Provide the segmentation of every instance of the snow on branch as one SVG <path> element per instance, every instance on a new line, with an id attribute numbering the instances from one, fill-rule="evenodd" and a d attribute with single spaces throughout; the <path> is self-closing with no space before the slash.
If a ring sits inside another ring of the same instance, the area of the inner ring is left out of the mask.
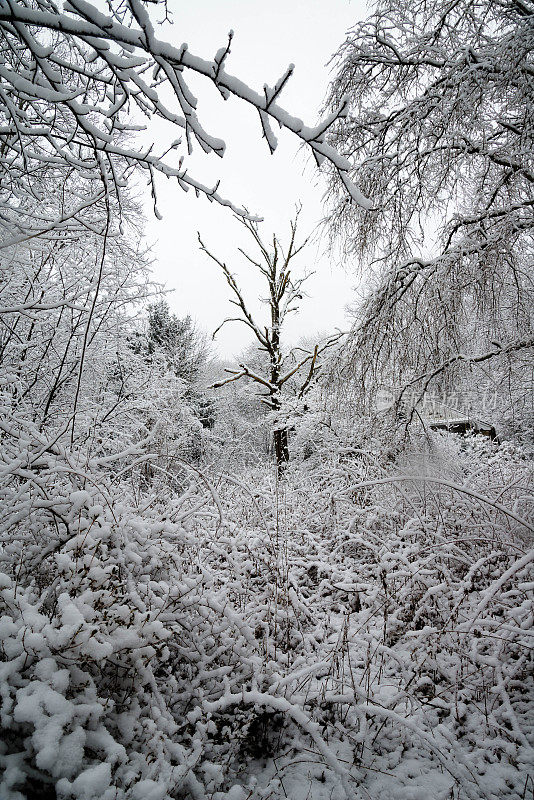
<path id="1" fill-rule="evenodd" d="M 184 191 L 191 189 L 245 217 L 251 216 L 218 193 L 218 183 L 213 189 L 190 176 L 181 158 L 174 161 L 151 148 L 141 149 L 131 142 L 131 134 L 140 127 L 129 124 L 127 114 L 136 108 L 147 118 L 160 117 L 184 130 L 189 154 L 196 142 L 205 152 L 224 156 L 225 142 L 204 129 L 197 115 L 197 101 L 188 86 L 187 75 L 195 73 L 214 83 L 224 99 L 236 96 L 256 109 L 271 153 L 278 143 L 271 127 L 271 120 L 290 131 L 310 148 L 318 164 L 327 160 L 339 174 L 351 199 L 359 206 L 369 209 L 370 203 L 349 179 L 351 163 L 324 140 L 324 131 L 345 112 L 344 107 L 313 129 L 278 105 L 278 99 L 293 71 L 292 64 L 272 88 L 265 85 L 262 94 L 225 70 L 234 32 L 210 61 L 191 53 L 186 43 L 178 47 L 158 39 L 145 5 L 138 0 L 110 4 L 112 15 L 106 15 L 84 0 L 67 0 L 61 13 L 56 5 L 46 0 L 36 7 L 28 1 L 6 0 L 0 7 L 0 42 L 5 58 L 0 71 L 0 102 L 5 122 L 1 135 L 4 146 L 2 155 L 18 165 L 29 160 L 39 163 L 64 162 L 81 170 L 95 167 L 104 172 L 106 184 L 121 188 L 124 173 L 136 166 L 147 170 L 153 187 L 155 172 L 175 179 Z M 171 89 L 173 100 L 163 100 L 163 88 Z M 182 143 L 180 138 L 172 145 L 171 152 Z"/>
<path id="2" fill-rule="evenodd" d="M 509 355 L 521 350 L 530 349 L 534 348 L 534 338 L 529 338 L 502 345 L 497 342 L 493 342 L 493 348 L 487 352 L 476 355 L 469 355 L 461 353 L 455 354 L 434 368 L 416 376 L 405 385 L 402 389 L 399 396 L 399 403 L 407 389 L 421 383 L 423 388 L 420 391 L 420 399 L 424 395 L 433 379 L 457 362 L 463 362 L 469 364 L 478 364 L 503 355 Z"/>

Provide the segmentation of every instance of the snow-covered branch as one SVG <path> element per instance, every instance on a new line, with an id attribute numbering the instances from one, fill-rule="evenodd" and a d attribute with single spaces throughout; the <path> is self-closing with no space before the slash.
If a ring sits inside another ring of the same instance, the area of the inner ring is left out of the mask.
<path id="1" fill-rule="evenodd" d="M 15 161 L 29 157 L 41 163 L 52 160 L 87 168 L 87 158 L 92 159 L 117 188 L 122 185 L 124 171 L 135 165 L 147 169 L 152 184 L 154 172 L 176 179 L 181 188 L 205 195 L 208 199 L 231 207 L 237 214 L 247 216 L 245 210 L 235 206 L 218 192 L 218 182 L 211 188 L 190 175 L 181 158 L 174 162 L 149 148 L 140 149 L 127 142 L 135 128 L 128 123 L 127 112 L 137 106 L 146 117 L 159 116 L 184 131 L 190 153 L 194 140 L 204 151 L 224 156 L 225 142 L 204 130 L 197 114 L 197 102 L 186 83 L 187 73 L 195 73 L 215 84 L 224 98 L 234 95 L 257 110 L 271 151 L 277 146 L 269 120 L 290 131 L 310 148 L 318 161 L 326 159 L 343 175 L 351 198 L 363 208 L 369 208 L 369 202 L 346 176 L 351 167 L 349 162 L 325 141 L 324 132 L 340 115 L 335 116 L 321 129 L 308 127 L 276 102 L 292 71 L 287 72 L 273 89 L 264 89 L 263 95 L 225 70 L 233 35 L 210 61 L 190 52 L 186 43 L 178 47 L 158 38 L 145 5 L 138 0 L 117 4 L 117 12 L 108 16 L 84 0 L 69 0 L 61 13 L 51 1 L 38 4 L 8 0 L 0 6 L 0 26 L 6 62 L 0 70 L 2 89 L 0 96 L 7 125 L 2 133 Z M 162 100 L 163 83 L 171 90 L 175 107 Z M 171 149 L 177 149 L 182 141 L 178 138 Z M 46 44 L 52 36 L 56 46 Z"/>

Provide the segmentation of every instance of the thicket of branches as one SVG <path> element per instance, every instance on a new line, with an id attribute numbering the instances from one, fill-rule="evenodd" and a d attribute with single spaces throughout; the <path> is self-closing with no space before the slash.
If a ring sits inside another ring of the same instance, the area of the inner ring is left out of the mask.
<path id="1" fill-rule="evenodd" d="M 411 2 L 402 6 L 385 0 L 377 3 L 374 16 L 354 27 L 335 59 L 336 74 L 328 101 L 332 108 L 344 96 L 350 108 L 347 124 L 330 134 L 329 141 L 353 161 L 362 187 L 373 197 L 373 210 L 360 216 L 345 201 L 340 183 L 333 174 L 329 193 L 331 230 L 341 237 L 346 251 L 373 268 L 372 289 L 358 309 L 349 369 L 365 373 L 368 386 L 374 380 L 397 388 L 413 386 L 417 398 L 428 389 L 450 389 L 462 376 L 488 384 L 484 368 L 510 374 L 517 404 L 528 389 L 533 341 L 533 304 L 534 151 L 533 80 L 534 8 L 531 3 L 466 0 L 459 2 Z"/>

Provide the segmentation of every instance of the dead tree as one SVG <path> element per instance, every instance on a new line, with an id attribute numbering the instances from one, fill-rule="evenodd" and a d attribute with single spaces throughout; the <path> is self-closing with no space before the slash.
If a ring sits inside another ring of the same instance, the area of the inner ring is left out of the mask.
<path id="1" fill-rule="evenodd" d="M 242 363 L 237 370 L 225 369 L 229 377 L 213 384 L 212 388 L 218 388 L 237 380 L 248 379 L 262 387 L 262 402 L 277 415 L 282 411 L 284 390 L 291 378 L 296 377 L 297 385 L 295 391 L 301 399 L 310 387 L 319 370 L 318 357 L 326 349 L 338 341 L 342 334 L 336 334 L 321 345 L 317 344 L 312 351 L 294 347 L 285 353 L 281 341 L 282 326 L 289 313 L 298 311 L 299 303 L 303 296 L 302 287 L 310 274 L 294 279 L 291 274 L 290 263 L 306 246 L 308 239 L 296 245 L 296 236 L 299 210 L 290 224 L 290 239 L 286 250 L 274 234 L 269 247 L 260 236 L 257 223 L 237 216 L 237 221 L 245 227 L 252 237 L 259 254 L 255 259 L 239 247 L 239 252 L 261 273 L 267 283 L 268 293 L 266 300 L 270 314 L 270 325 L 260 324 L 252 315 L 234 276 L 226 264 L 210 252 L 198 236 L 201 248 L 221 269 L 234 296 L 230 302 L 238 308 L 239 316 L 226 318 L 216 330 L 212 337 L 228 322 L 241 322 L 251 329 L 263 352 L 267 353 L 269 365 L 265 375 Z M 280 477 L 289 460 L 288 428 L 280 419 L 272 435 L 277 469 Z"/>

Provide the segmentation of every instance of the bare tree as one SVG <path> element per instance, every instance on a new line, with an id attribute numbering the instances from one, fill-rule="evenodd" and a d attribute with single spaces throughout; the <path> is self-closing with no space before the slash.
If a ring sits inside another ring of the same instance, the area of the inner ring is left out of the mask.
<path id="1" fill-rule="evenodd" d="M 332 109 L 342 97 L 351 99 L 347 124 L 330 132 L 329 142 L 354 161 L 362 189 L 372 195 L 373 209 L 364 216 L 345 202 L 342 185 L 332 172 L 328 219 L 334 236 L 340 236 L 347 252 L 374 266 L 374 287 L 361 307 L 349 348 L 348 372 L 362 372 L 367 388 L 371 377 L 401 387 L 409 383 L 420 391 L 478 363 L 506 362 L 510 353 L 528 352 L 533 344 L 534 279 L 532 269 L 534 250 L 534 120 L 533 5 L 530 1 L 494 2 L 490 0 L 411 0 L 407 5 L 379 0 L 371 17 L 354 28 L 336 56 L 337 74 L 331 88 L 329 103 Z"/>
<path id="2" fill-rule="evenodd" d="M 212 385 L 214 389 L 241 379 L 248 379 L 262 388 L 263 401 L 269 409 L 278 414 L 282 410 L 284 389 L 291 379 L 296 380 L 295 393 L 300 399 L 304 396 L 320 369 L 318 358 L 322 352 L 339 340 L 341 333 L 330 338 L 321 345 L 317 344 L 309 351 L 299 348 L 294 348 L 285 353 L 281 339 L 283 324 L 289 314 L 298 311 L 299 303 L 303 296 L 302 286 L 310 274 L 297 278 L 292 277 L 290 263 L 306 246 L 308 239 L 299 244 L 295 243 L 299 211 L 290 225 L 289 243 L 285 248 L 275 234 L 269 246 L 262 240 L 256 222 L 236 217 L 250 234 L 260 254 L 255 259 L 239 247 L 239 252 L 259 271 L 267 283 L 268 293 L 266 300 L 270 316 L 269 325 L 264 325 L 255 319 L 234 276 L 227 265 L 208 250 L 199 235 L 200 248 L 220 267 L 233 294 L 233 298 L 230 302 L 238 308 L 239 316 L 226 318 L 214 333 L 214 337 L 226 322 L 242 322 L 251 330 L 260 346 L 260 350 L 268 355 L 268 369 L 266 375 L 242 363 L 237 370 L 225 369 L 231 377 Z M 278 472 L 280 476 L 290 457 L 287 426 L 278 424 L 273 433 L 273 442 Z"/>

